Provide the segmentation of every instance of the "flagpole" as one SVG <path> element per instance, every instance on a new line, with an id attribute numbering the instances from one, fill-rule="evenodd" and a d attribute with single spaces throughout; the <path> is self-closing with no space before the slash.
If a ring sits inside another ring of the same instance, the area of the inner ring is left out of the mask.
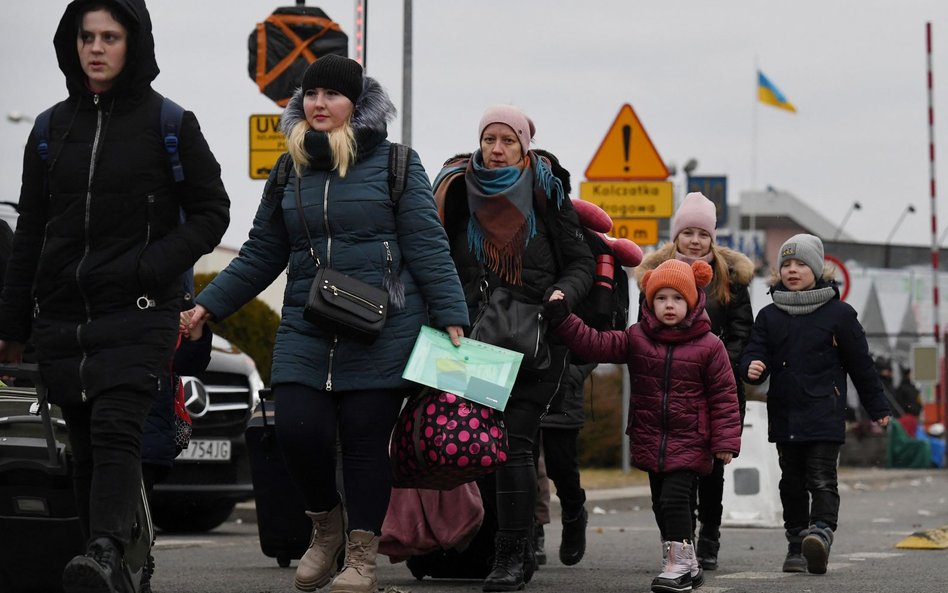
<path id="1" fill-rule="evenodd" d="M 756 54 L 754 62 L 754 82 L 753 109 L 752 128 L 751 151 L 751 191 L 757 191 L 756 172 L 757 167 L 758 123 L 758 116 L 759 68 Z M 749 217 L 749 229 L 752 235 L 755 228 L 755 215 L 752 207 Z"/>

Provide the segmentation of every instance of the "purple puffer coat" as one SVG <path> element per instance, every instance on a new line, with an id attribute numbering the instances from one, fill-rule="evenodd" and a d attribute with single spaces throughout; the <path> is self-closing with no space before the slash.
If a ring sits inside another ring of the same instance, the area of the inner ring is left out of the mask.
<path id="1" fill-rule="evenodd" d="M 573 351 L 587 361 L 627 363 L 630 375 L 630 413 L 627 427 L 633 465 L 649 472 L 668 472 L 688 469 L 703 475 L 711 472 L 714 452 L 730 452 L 736 456 L 740 450 L 741 423 L 734 377 L 726 350 L 720 339 L 710 332 L 710 322 L 704 310 L 705 295 L 699 290 L 699 302 L 682 323 L 673 328 L 663 325 L 647 305 L 642 307 L 642 321 L 623 331 L 597 331 L 587 326 L 575 315 L 570 315 L 557 329 L 557 333 Z"/>

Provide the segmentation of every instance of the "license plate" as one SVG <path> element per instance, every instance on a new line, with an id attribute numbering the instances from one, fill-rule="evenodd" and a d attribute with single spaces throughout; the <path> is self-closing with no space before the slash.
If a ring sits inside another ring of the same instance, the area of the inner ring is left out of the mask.
<path id="1" fill-rule="evenodd" d="M 188 448 L 184 450 L 178 455 L 177 460 L 186 461 L 227 461 L 231 459 L 231 441 L 227 440 L 195 440 L 191 439 Z"/>

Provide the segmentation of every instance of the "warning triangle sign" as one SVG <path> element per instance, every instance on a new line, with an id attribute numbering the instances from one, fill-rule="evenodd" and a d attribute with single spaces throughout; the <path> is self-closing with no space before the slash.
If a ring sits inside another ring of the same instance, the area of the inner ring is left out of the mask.
<path id="1" fill-rule="evenodd" d="M 647 133 L 630 105 L 625 103 L 621 108 L 615 120 L 585 172 L 586 180 L 666 180 L 670 174 Z"/>

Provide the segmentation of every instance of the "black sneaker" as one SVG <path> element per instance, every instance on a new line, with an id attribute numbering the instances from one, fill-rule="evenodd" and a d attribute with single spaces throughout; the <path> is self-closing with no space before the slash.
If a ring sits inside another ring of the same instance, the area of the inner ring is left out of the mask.
<path id="1" fill-rule="evenodd" d="M 110 538 L 97 538 L 91 542 L 85 555 L 75 557 L 66 565 L 63 575 L 63 588 L 65 593 L 132 593 L 132 588 L 119 547 Z"/>
<path id="2" fill-rule="evenodd" d="M 565 565 L 569 566 L 574 565 L 580 562 L 584 556 L 586 545 L 586 529 L 588 521 L 588 514 L 585 507 L 581 507 L 578 515 L 571 518 L 564 515 L 562 521 L 563 525 L 561 542 L 559 550 L 560 561 Z"/>

